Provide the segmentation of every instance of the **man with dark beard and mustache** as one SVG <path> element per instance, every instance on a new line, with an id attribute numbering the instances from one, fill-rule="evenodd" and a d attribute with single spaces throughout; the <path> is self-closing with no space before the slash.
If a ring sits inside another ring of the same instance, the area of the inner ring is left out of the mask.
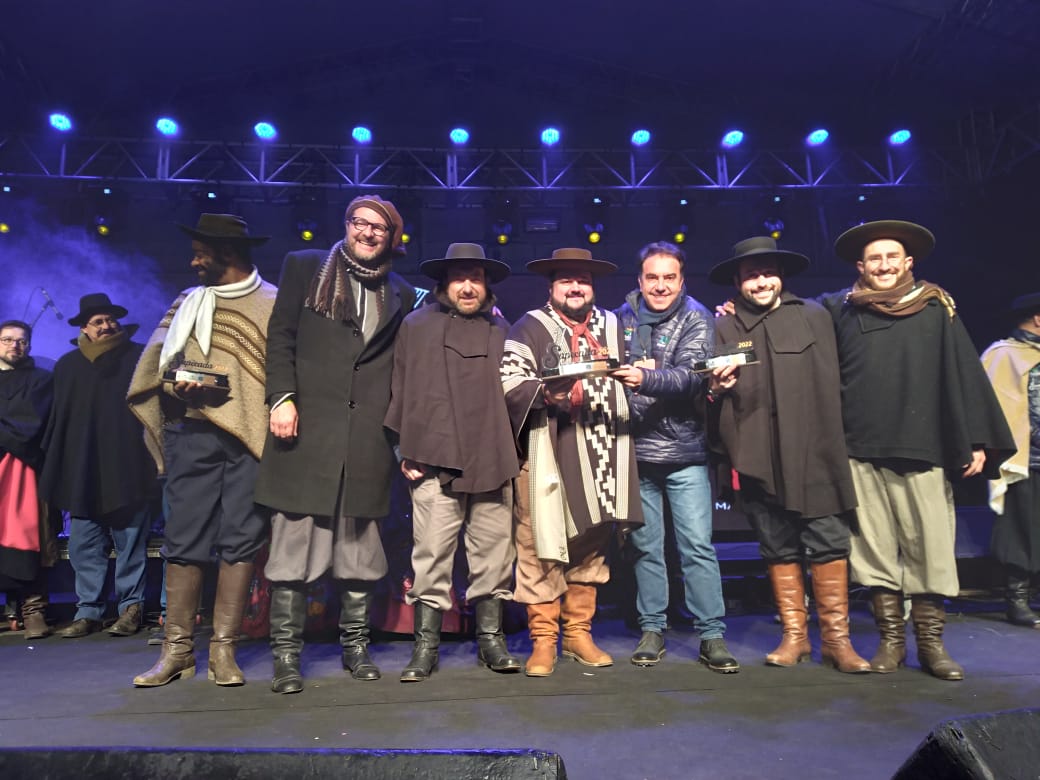
<path id="1" fill-rule="evenodd" d="M 270 410 L 269 429 L 256 488 L 256 501 L 273 509 L 271 549 L 265 572 L 272 583 L 271 643 L 274 660 L 273 692 L 294 693 L 303 689 L 300 665 L 307 602 L 305 588 L 331 568 L 341 590 L 340 635 L 343 668 L 357 680 L 375 680 L 382 676 L 368 655 L 369 614 L 373 585 L 388 572 L 378 521 L 389 512 L 391 481 L 397 465 L 383 422 L 389 403 L 395 336 L 416 299 L 415 289 L 390 269 L 394 255 L 403 253 L 403 220 L 393 204 L 373 194 L 353 199 L 345 211 L 345 237 L 328 251 L 310 250 L 290 253 L 285 259 L 268 334 L 266 394 Z"/>
<path id="2" fill-rule="evenodd" d="M 616 525 L 641 525 L 642 519 L 638 478 L 624 386 L 603 370 L 566 376 L 566 366 L 589 363 L 617 368 L 625 353 L 619 320 L 613 313 L 595 306 L 593 277 L 617 270 L 613 263 L 593 259 L 588 249 L 555 249 L 551 258 L 531 261 L 526 268 L 549 278 L 549 302 L 525 315 L 510 329 L 502 364 L 502 380 L 514 435 L 522 456 L 521 471 L 513 491 L 518 559 L 514 600 L 527 605 L 532 653 L 525 666 L 527 676 L 549 676 L 555 668 L 561 619 L 563 627 L 562 653 L 589 667 L 611 666 L 613 658 L 594 644 L 590 631 L 597 600 L 597 586 L 610 580 L 607 553 Z M 545 378 L 545 371 L 560 372 L 553 378 Z"/>

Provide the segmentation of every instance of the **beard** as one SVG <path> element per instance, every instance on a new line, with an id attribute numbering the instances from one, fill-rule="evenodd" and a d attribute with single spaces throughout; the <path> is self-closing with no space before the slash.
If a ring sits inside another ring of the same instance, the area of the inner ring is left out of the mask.
<path id="1" fill-rule="evenodd" d="M 583 321 L 595 306 L 595 296 L 593 293 L 584 303 L 579 306 L 575 306 L 568 304 L 566 299 L 559 301 L 553 300 L 552 305 L 567 318 L 578 322 Z"/>

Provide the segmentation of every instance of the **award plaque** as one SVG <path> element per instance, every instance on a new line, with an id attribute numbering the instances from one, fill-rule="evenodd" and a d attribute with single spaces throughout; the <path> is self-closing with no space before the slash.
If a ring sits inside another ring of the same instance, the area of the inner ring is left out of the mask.
<path id="1" fill-rule="evenodd" d="M 226 392 L 230 390 L 229 380 L 226 370 L 221 366 L 195 361 L 182 360 L 182 361 L 166 370 L 163 375 L 163 381 L 167 383 L 192 382 L 197 383 L 207 388 Z"/>
<path id="2" fill-rule="evenodd" d="M 693 369 L 693 373 L 702 373 L 729 366 L 741 366 L 755 364 L 759 362 L 756 357 L 752 341 L 743 341 L 736 344 L 719 349 L 714 356 L 702 361 L 695 361 Z"/>
<path id="3" fill-rule="evenodd" d="M 611 356 L 606 348 L 595 350 L 582 350 L 578 352 L 565 351 L 559 344 L 549 346 L 541 361 L 541 379 L 574 378 L 578 379 L 586 377 L 608 375 L 620 366 L 619 360 Z"/>

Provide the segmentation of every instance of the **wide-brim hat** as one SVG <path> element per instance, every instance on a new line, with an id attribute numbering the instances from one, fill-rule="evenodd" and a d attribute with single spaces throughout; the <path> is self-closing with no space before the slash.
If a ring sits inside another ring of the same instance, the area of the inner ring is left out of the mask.
<path id="1" fill-rule="evenodd" d="M 1020 296 L 1014 299 L 1011 305 L 1010 314 L 1014 317 L 1024 318 L 1040 311 L 1040 292 L 1035 292 Z"/>
<path id="2" fill-rule="evenodd" d="M 807 269 L 810 263 L 809 258 L 802 254 L 778 249 L 776 241 L 770 236 L 759 236 L 746 239 L 734 245 L 733 256 L 719 263 L 710 270 L 708 277 L 711 282 L 722 285 L 733 285 L 733 278 L 738 272 L 741 261 L 751 258 L 770 258 L 775 259 L 784 277 L 793 276 Z"/>
<path id="3" fill-rule="evenodd" d="M 902 244 L 907 255 L 918 261 L 922 260 L 930 254 L 935 245 L 935 237 L 927 228 L 911 222 L 896 220 L 880 220 L 859 225 L 844 232 L 835 241 L 834 248 L 837 255 L 846 262 L 855 263 L 861 260 L 863 248 L 872 242 L 883 239 L 895 240 Z"/>
<path id="4" fill-rule="evenodd" d="M 269 236 L 250 236 L 247 222 L 238 215 L 202 213 L 195 228 L 180 224 L 178 226 L 181 230 L 193 238 L 204 242 L 236 242 L 251 245 L 259 245 L 269 241 Z"/>
<path id="5" fill-rule="evenodd" d="M 112 302 L 106 293 L 92 293 L 80 297 L 79 311 L 75 316 L 68 319 L 69 324 L 75 326 L 82 326 L 96 314 L 101 313 L 108 313 L 117 319 L 121 319 L 129 313 L 127 309 Z"/>
<path id="6" fill-rule="evenodd" d="M 460 242 L 449 245 L 445 257 L 427 260 L 420 264 L 419 269 L 421 273 L 438 282 L 442 281 L 449 266 L 454 263 L 476 264 L 484 268 L 486 281 L 491 284 L 501 282 L 511 274 L 510 265 L 495 259 L 487 258 L 484 249 L 480 244 Z"/>
<path id="7" fill-rule="evenodd" d="M 554 272 L 565 268 L 586 271 L 593 275 L 606 275 L 614 273 L 618 268 L 615 264 L 605 260 L 593 259 L 590 251 L 582 248 L 561 248 L 553 251 L 551 257 L 528 262 L 526 268 L 530 272 L 550 277 Z"/>

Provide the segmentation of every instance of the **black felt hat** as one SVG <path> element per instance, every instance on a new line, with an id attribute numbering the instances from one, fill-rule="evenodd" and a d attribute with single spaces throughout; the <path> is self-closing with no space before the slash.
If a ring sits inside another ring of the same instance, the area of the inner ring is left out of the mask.
<path id="1" fill-rule="evenodd" d="M 882 220 L 862 224 L 847 230 L 838 237 L 834 246 L 836 254 L 845 262 L 854 263 L 862 260 L 863 248 L 872 242 L 883 239 L 889 239 L 901 242 L 907 255 L 920 262 L 935 248 L 935 237 L 927 228 L 911 222 L 896 220 Z"/>
<path id="2" fill-rule="evenodd" d="M 509 265 L 496 259 L 487 258 L 484 249 L 480 244 L 459 242 L 450 244 L 444 258 L 432 259 L 422 262 L 419 267 L 420 272 L 438 282 L 442 281 L 449 266 L 453 263 L 472 263 L 483 266 L 487 283 L 497 283 L 508 277 L 511 272 Z"/>
<path id="3" fill-rule="evenodd" d="M 80 297 L 79 311 L 75 316 L 68 319 L 69 324 L 75 326 L 83 326 L 97 313 L 109 313 L 116 319 L 121 319 L 126 316 L 128 312 L 126 308 L 112 303 L 108 295 L 104 293 L 92 293 Z"/>
<path id="4" fill-rule="evenodd" d="M 732 285 L 734 275 L 738 272 L 740 261 L 751 258 L 771 258 L 776 260 L 785 277 L 793 276 L 805 270 L 810 264 L 808 256 L 778 248 L 775 240 L 768 236 L 759 236 L 746 239 L 734 245 L 733 256 L 710 269 L 708 277 L 711 282 L 722 285 Z"/>

